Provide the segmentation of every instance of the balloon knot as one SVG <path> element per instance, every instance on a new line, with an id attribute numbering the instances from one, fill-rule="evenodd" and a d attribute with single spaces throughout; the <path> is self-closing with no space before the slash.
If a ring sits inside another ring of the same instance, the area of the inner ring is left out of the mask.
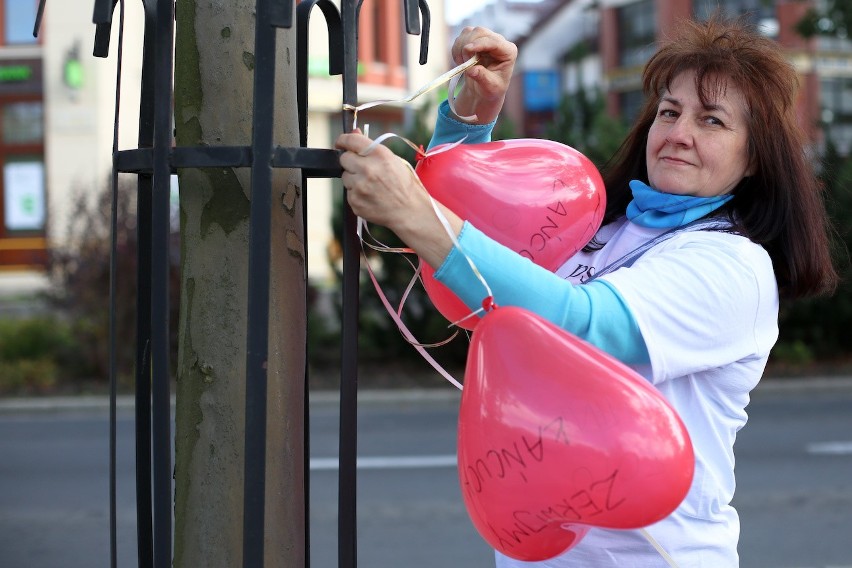
<path id="1" fill-rule="evenodd" d="M 482 300 L 482 309 L 486 312 L 492 311 L 498 307 L 495 302 L 494 304 L 493 296 L 489 296 Z"/>
<path id="2" fill-rule="evenodd" d="M 421 161 L 427 157 L 426 151 L 423 145 L 421 144 L 420 144 L 418 149 L 417 150 L 415 158 L 417 162 Z"/>

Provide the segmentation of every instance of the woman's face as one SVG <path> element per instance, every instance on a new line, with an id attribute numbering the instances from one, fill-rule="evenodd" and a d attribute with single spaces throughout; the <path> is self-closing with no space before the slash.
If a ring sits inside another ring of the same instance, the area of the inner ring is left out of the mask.
<path id="1" fill-rule="evenodd" d="M 722 93 L 706 107 L 701 104 L 695 84 L 695 72 L 686 70 L 675 78 L 668 91 L 664 92 L 658 106 L 656 117 L 649 130 L 646 151 L 647 168 L 650 185 L 660 191 L 673 194 L 712 197 L 730 192 L 745 177 L 754 173 L 747 149 L 748 142 L 747 111 L 746 101 L 739 88 L 729 83 Z"/>

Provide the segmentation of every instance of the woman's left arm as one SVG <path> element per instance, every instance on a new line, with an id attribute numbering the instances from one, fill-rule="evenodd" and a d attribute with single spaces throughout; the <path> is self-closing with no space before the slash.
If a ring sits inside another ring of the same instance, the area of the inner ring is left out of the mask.
<path id="1" fill-rule="evenodd" d="M 468 258 L 472 261 L 492 291 L 494 303 L 498 306 L 515 306 L 524 308 L 589 342 L 623 362 L 630 364 L 644 364 L 650 362 L 646 345 L 633 313 L 617 289 L 605 280 L 598 280 L 582 285 L 575 285 L 491 239 L 469 223 L 465 223 L 458 240 L 462 249 L 454 248 L 435 274 L 435 278 L 449 287 L 472 310 L 479 308 L 487 293 L 469 265 Z"/>
<path id="2" fill-rule="evenodd" d="M 496 304 L 525 307 L 628 363 L 647 363 L 647 353 L 643 339 L 629 309 L 615 289 L 604 282 L 575 286 L 484 235 L 441 204 L 433 201 L 409 164 L 380 144 L 366 156 L 359 155 L 369 147 L 372 141 L 358 132 L 339 136 L 337 146 L 345 151 L 339 160 L 344 170 L 342 178 L 350 205 L 357 216 L 389 228 L 436 271 L 436 277 L 442 280 L 470 306 L 478 306 L 483 298 L 481 285 L 436 214 L 433 207 L 438 207 L 448 223 L 449 229 L 492 287 Z"/>

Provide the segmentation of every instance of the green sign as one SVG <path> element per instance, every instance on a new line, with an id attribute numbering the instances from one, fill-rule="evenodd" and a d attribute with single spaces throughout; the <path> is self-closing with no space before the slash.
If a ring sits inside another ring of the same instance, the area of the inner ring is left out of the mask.
<path id="1" fill-rule="evenodd" d="M 309 76 L 320 77 L 328 77 L 329 75 L 328 68 L 329 70 L 329 58 L 326 56 L 309 56 L 308 61 L 308 72 Z M 357 70 L 358 77 L 364 74 L 364 64 L 358 61 Z"/>
<path id="2" fill-rule="evenodd" d="M 65 84 L 74 89 L 80 89 L 83 85 L 83 67 L 81 62 L 77 59 L 69 59 L 65 61 L 63 77 Z"/>
<path id="3" fill-rule="evenodd" d="M 33 74 L 33 69 L 27 65 L 0 65 L 0 83 L 21 82 L 29 80 Z"/>

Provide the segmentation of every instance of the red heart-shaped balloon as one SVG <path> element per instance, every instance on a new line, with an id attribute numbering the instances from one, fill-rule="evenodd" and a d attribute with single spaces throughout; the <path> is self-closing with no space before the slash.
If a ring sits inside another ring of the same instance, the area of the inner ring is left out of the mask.
<path id="1" fill-rule="evenodd" d="M 458 465 L 461 487 L 468 513 L 481 536 L 497 551 L 519 560 L 538 561 L 554 557 L 576 545 L 591 527 L 638 529 L 667 517 L 685 498 L 694 474 L 694 455 L 690 438 L 675 410 L 647 380 L 602 351 L 522 308 L 503 307 L 486 314 L 474 331 L 467 364 L 458 426 Z"/>
<path id="2" fill-rule="evenodd" d="M 417 163 L 416 172 L 429 193 L 439 202 L 492 238 L 553 272 L 590 241 L 599 227 L 603 216 L 606 202 L 604 185 L 598 171 L 589 159 L 573 148 L 550 140 L 532 139 L 516 139 L 482 144 L 459 145 L 442 153 L 440 145 Z M 453 323 L 472 312 L 452 292 L 434 279 L 431 267 L 423 263 L 423 281 L 428 295 L 440 312 Z M 478 319 L 472 318 L 462 323 L 462 327 L 473 329 Z"/>

